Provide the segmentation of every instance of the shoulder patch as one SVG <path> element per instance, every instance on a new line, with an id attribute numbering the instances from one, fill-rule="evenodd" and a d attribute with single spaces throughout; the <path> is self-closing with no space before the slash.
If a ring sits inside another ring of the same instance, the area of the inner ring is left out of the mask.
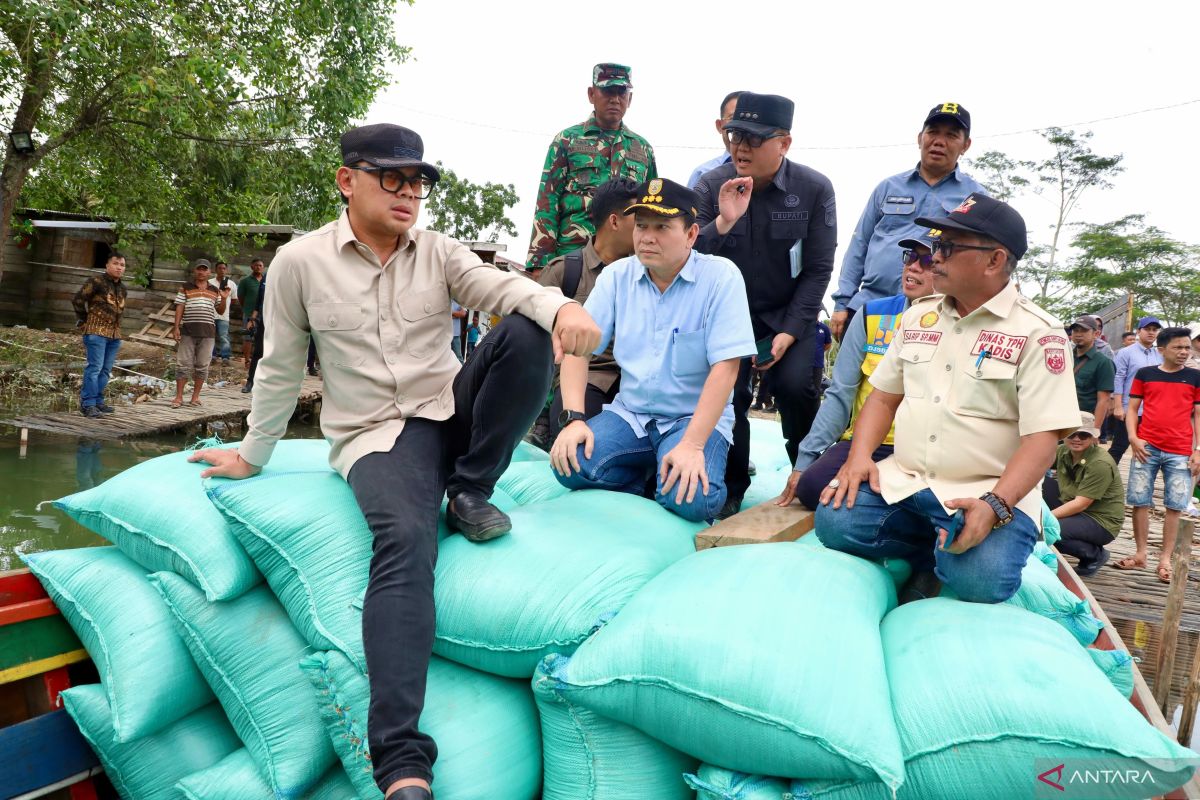
<path id="1" fill-rule="evenodd" d="M 694 190 L 698 193 L 706 195 L 710 194 L 710 189 L 706 181 L 700 180 Z"/>

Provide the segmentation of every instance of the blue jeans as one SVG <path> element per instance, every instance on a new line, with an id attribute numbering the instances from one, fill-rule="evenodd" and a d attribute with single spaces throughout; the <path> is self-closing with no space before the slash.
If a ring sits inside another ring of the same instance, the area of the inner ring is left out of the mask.
<path id="1" fill-rule="evenodd" d="M 907 559 L 916 571 L 932 568 L 939 579 L 965 601 L 997 604 L 1010 598 L 1020 588 L 1022 572 L 1038 538 L 1037 524 L 1020 510 L 1014 509 L 1014 520 L 1004 527 L 993 530 L 981 543 L 961 554 L 953 554 L 937 548 L 938 528 L 949 528 L 950 518 L 930 489 L 924 489 L 894 505 L 889 504 L 865 483 L 859 488 L 854 507 L 835 509 L 830 505 L 819 505 L 816 511 L 815 528 L 819 540 L 829 548 L 871 559 L 898 557 Z"/>
<path id="2" fill-rule="evenodd" d="M 1127 494 L 1127 504 L 1134 507 L 1153 507 L 1153 486 L 1160 468 L 1164 477 L 1164 504 L 1167 509 L 1178 511 L 1186 510 L 1192 493 L 1191 475 L 1188 464 L 1188 456 L 1165 452 L 1147 442 L 1145 446 L 1149 456 L 1145 464 L 1134 458 L 1129 467 Z"/>
<path id="3" fill-rule="evenodd" d="M 585 458 L 582 445 L 578 448 L 577 455 L 580 471 L 565 477 L 555 472 L 556 477 L 562 485 L 573 490 L 598 488 L 641 495 L 652 473 L 660 471 L 662 458 L 680 442 L 690 420 L 681 420 L 668 430 L 661 432 L 653 422 L 647 428 L 647 436 L 639 438 L 627 422 L 615 412 L 605 410 L 585 423 L 592 429 L 595 439 L 591 458 Z M 724 480 L 729 443 L 714 429 L 704 447 L 705 470 L 709 478 L 709 492 L 703 495 L 703 487 L 698 488 L 691 502 L 676 503 L 677 484 L 667 493 L 663 494 L 661 477 L 657 478 L 656 501 L 665 508 L 690 521 L 701 521 L 713 519 L 725 503 L 727 492 Z"/>
<path id="4" fill-rule="evenodd" d="M 451 338 L 451 350 L 460 362 L 464 362 L 464 359 L 462 351 L 461 337 L 456 335 Z"/>
<path id="5" fill-rule="evenodd" d="M 231 357 L 230 328 L 229 320 L 215 319 L 216 333 L 216 345 L 213 352 L 214 357 L 224 359 L 228 359 Z"/>
<path id="6" fill-rule="evenodd" d="M 84 334 L 83 339 L 87 357 L 81 392 L 81 407 L 96 406 L 102 402 L 104 392 L 109 380 L 121 343 L 121 339 L 113 339 L 93 334 Z"/>

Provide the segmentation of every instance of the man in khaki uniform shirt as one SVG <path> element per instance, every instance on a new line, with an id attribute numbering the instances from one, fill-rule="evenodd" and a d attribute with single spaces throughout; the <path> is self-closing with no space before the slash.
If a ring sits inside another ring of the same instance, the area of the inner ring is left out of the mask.
<path id="1" fill-rule="evenodd" d="M 248 433 L 238 450 L 203 450 L 191 457 L 215 465 L 201 475 L 247 478 L 268 461 L 291 416 L 303 377 L 309 337 L 314 338 L 325 373 L 322 428 L 332 445 L 331 463 L 348 481 L 375 539 L 363 614 L 364 644 L 371 687 L 369 742 L 377 785 L 392 800 L 428 800 L 437 745 L 418 729 L 434 632 L 433 570 L 437 549 L 437 520 L 443 492 L 450 498 L 446 522 L 477 542 L 508 532 L 510 522 L 488 499 L 517 444 L 542 405 L 549 389 L 552 357 L 589 354 L 599 343 L 599 330 L 581 306 L 529 280 L 485 264 L 460 243 L 441 234 L 413 228 L 420 206 L 440 177 L 437 169 L 423 160 L 423 141 L 414 131 L 394 125 L 373 125 L 350 130 L 341 139 L 343 164 L 336 182 L 349 207 L 337 220 L 281 248 L 273 262 L 264 303 L 265 351 L 256 375 Z M 451 351 L 450 301 L 506 315 L 464 368 Z"/>
<path id="2" fill-rule="evenodd" d="M 815 519 L 818 536 L 826 546 L 870 558 L 905 557 L 918 570 L 930 569 L 963 600 L 995 603 L 1011 597 L 1020 586 L 1021 572 L 1039 535 L 1041 478 L 1054 459 L 1058 439 L 1078 427 L 1073 378 L 1069 369 L 1069 347 L 1060 321 L 1019 295 L 1010 275 L 1027 248 L 1024 220 L 1008 204 L 974 193 L 945 218 L 919 218 L 916 223 L 942 229 L 942 237 L 934 245 L 934 288 L 941 293 L 915 302 L 904 314 L 894 342 L 869 380 L 874 387 L 856 422 L 849 459 L 825 490 Z M 876 465 L 870 458 L 895 420 L 895 454 Z"/>
<path id="3" fill-rule="evenodd" d="M 537 279 L 543 286 L 555 286 L 566 293 L 570 262 L 579 259 L 575 266 L 577 279 L 575 292 L 569 297 L 582 304 L 586 302 L 600 274 L 608 264 L 633 254 L 633 217 L 624 214 L 624 210 L 638 200 L 638 183 L 627 178 L 616 178 L 599 185 L 592 198 L 589 213 L 596 232 L 580 250 L 558 257 L 551 262 Z M 588 419 L 598 415 L 605 404 L 611 403 L 619 388 L 620 367 L 616 364 L 611 343 L 603 354 L 593 357 L 589 364 L 584 413 Z M 557 381 L 547 418 L 550 437 L 556 437 L 561 429 L 559 419 L 563 409 L 562 391 Z"/>

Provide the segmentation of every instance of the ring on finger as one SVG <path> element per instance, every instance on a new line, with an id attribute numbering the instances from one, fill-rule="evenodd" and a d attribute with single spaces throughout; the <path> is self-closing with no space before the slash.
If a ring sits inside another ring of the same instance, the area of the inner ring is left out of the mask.
<path id="1" fill-rule="evenodd" d="M 840 482 L 837 478 L 833 478 L 828 484 L 828 488 L 836 489 L 840 487 Z"/>

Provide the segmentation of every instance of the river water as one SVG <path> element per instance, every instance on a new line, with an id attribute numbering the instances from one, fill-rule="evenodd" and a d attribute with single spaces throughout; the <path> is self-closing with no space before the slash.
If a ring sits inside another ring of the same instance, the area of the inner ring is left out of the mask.
<path id="1" fill-rule="evenodd" d="M 185 448 L 195 440 L 181 435 L 148 437 L 129 440 L 100 442 L 31 431 L 26 455 L 22 458 L 18 432 L 11 428 L 0 428 L 0 519 L 0 572 L 22 568 L 19 553 L 100 545 L 108 543 L 47 503 L 38 508 L 39 504 L 96 486 L 127 468 L 146 460 Z M 321 433 L 316 425 L 291 423 L 287 438 L 321 438 Z"/>

